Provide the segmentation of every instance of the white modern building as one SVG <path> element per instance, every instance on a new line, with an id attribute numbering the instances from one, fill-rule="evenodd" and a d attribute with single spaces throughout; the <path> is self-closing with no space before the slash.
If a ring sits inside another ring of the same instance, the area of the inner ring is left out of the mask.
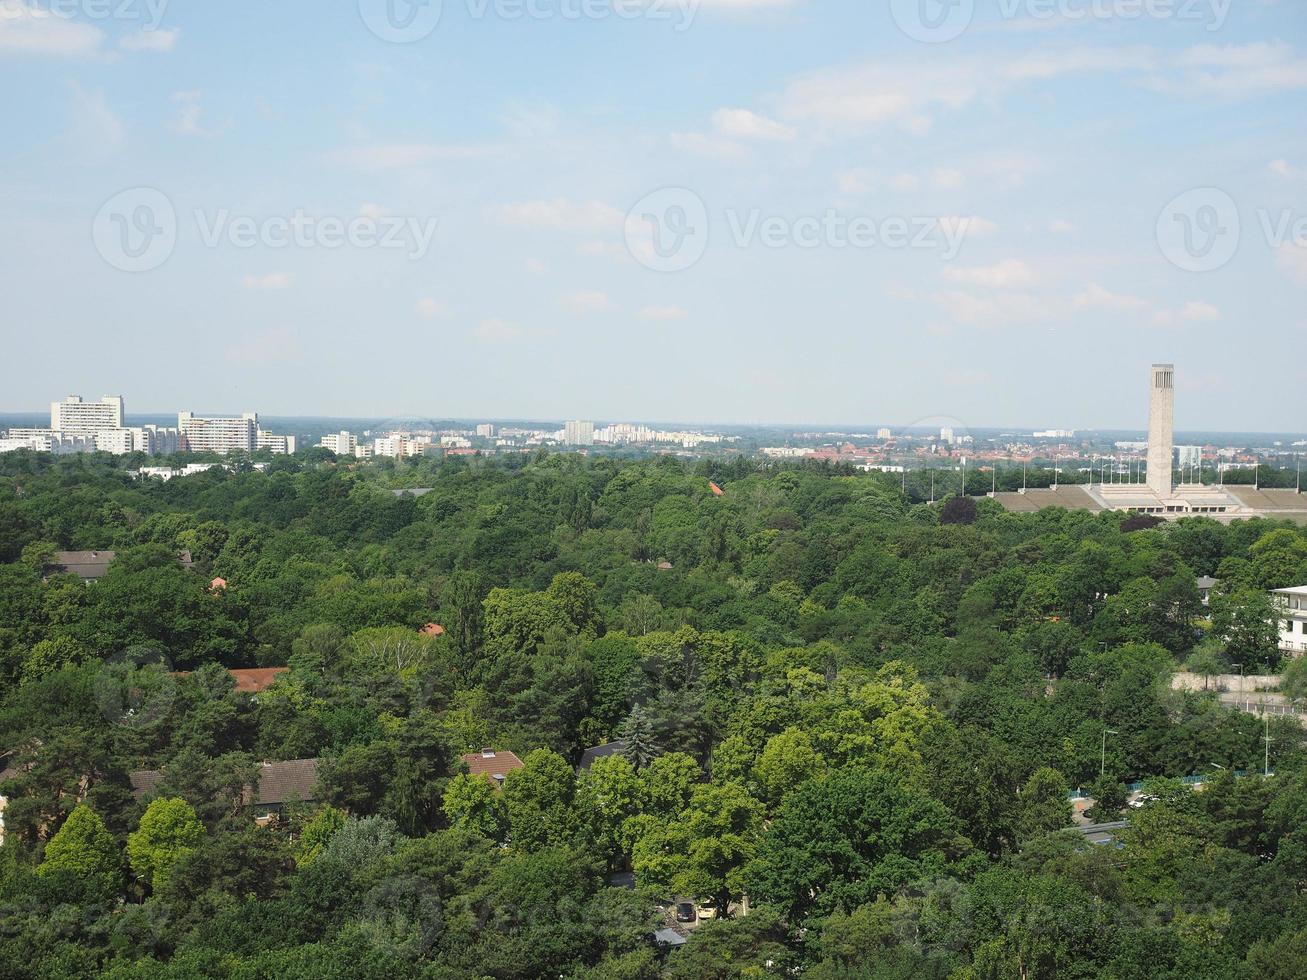
<path id="1" fill-rule="evenodd" d="M 94 434 L 103 430 L 122 429 L 124 422 L 124 400 L 122 396 L 105 396 L 97 402 L 86 402 L 79 396 L 69 396 L 61 402 L 51 402 L 51 431 L 64 434 Z"/>
<path id="2" fill-rule="evenodd" d="M 490 423 L 484 423 L 476 425 L 476 433 L 477 437 L 490 439 L 495 437 L 496 433 L 496 428 L 494 424 Z"/>
<path id="3" fill-rule="evenodd" d="M 564 443 L 570 446 L 592 446 L 595 441 L 594 435 L 595 431 L 594 422 L 576 420 L 566 422 L 564 426 Z"/>
<path id="4" fill-rule="evenodd" d="M 1281 652 L 1293 656 L 1300 656 L 1307 652 L 1307 586 L 1271 591 L 1272 598 L 1281 608 L 1283 617 L 1279 623 Z"/>
<path id="5" fill-rule="evenodd" d="M 189 412 L 180 412 L 178 418 L 178 423 L 185 449 L 194 452 L 213 452 L 223 454 L 234 452 L 253 452 L 257 447 L 258 413 L 244 413 L 238 417 L 198 417 Z"/>
<path id="6" fill-rule="evenodd" d="M 256 447 L 261 450 L 270 450 L 273 454 L 286 455 L 293 455 L 296 450 L 296 437 L 292 435 L 278 435 L 259 428 L 256 433 Z"/>

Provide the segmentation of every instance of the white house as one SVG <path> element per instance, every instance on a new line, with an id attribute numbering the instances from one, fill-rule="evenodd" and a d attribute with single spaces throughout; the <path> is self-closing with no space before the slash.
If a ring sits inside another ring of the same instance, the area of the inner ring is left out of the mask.
<path id="1" fill-rule="evenodd" d="M 1282 618 L 1279 623 L 1280 631 L 1280 652 L 1297 656 L 1307 653 L 1307 585 L 1292 588 L 1273 590 L 1271 594 L 1282 610 Z"/>

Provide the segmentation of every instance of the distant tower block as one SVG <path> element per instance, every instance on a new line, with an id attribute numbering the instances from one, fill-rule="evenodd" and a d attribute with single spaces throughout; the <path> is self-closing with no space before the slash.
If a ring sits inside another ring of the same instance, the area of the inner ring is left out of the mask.
<path id="1" fill-rule="evenodd" d="M 1151 371 L 1151 376 L 1148 447 L 1147 485 L 1155 494 L 1164 499 L 1172 495 L 1174 424 L 1174 364 L 1153 364 Z"/>

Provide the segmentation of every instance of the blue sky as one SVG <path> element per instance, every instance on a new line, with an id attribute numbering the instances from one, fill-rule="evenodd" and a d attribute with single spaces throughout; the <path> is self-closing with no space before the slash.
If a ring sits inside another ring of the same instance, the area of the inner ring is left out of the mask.
<path id="1" fill-rule="evenodd" d="M 270 414 L 643 418 L 733 422 L 900 423 L 947 415 L 974 426 L 1140 427 L 1149 362 L 1178 363 L 1180 428 L 1293 431 L 1307 419 L 1307 8 L 1292 0 L 669 0 L 625 0 L 542 0 L 445 0 L 439 8 L 382 0 L 199 3 L 170 0 L 0 0 L 0 82 L 10 95 L 0 106 L 0 335 L 5 351 L 0 410 L 31 410 L 67 393 L 126 395 L 129 412 L 255 410 Z M 314 228 L 295 242 L 282 233 L 297 216 Z"/>

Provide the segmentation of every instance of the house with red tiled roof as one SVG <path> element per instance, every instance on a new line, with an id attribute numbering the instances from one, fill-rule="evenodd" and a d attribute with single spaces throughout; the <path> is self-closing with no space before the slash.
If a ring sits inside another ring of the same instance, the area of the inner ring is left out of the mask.
<path id="1" fill-rule="evenodd" d="M 501 788 L 509 772 L 525 768 L 522 762 L 512 751 L 500 751 L 490 748 L 484 748 L 481 752 L 462 755 L 462 762 L 467 766 L 470 775 L 480 775 L 490 780 L 497 788 Z"/>
<path id="2" fill-rule="evenodd" d="M 439 636 L 444 634 L 445 630 L 443 626 L 434 622 L 428 623 L 421 628 L 420 633 L 427 636 Z"/>

